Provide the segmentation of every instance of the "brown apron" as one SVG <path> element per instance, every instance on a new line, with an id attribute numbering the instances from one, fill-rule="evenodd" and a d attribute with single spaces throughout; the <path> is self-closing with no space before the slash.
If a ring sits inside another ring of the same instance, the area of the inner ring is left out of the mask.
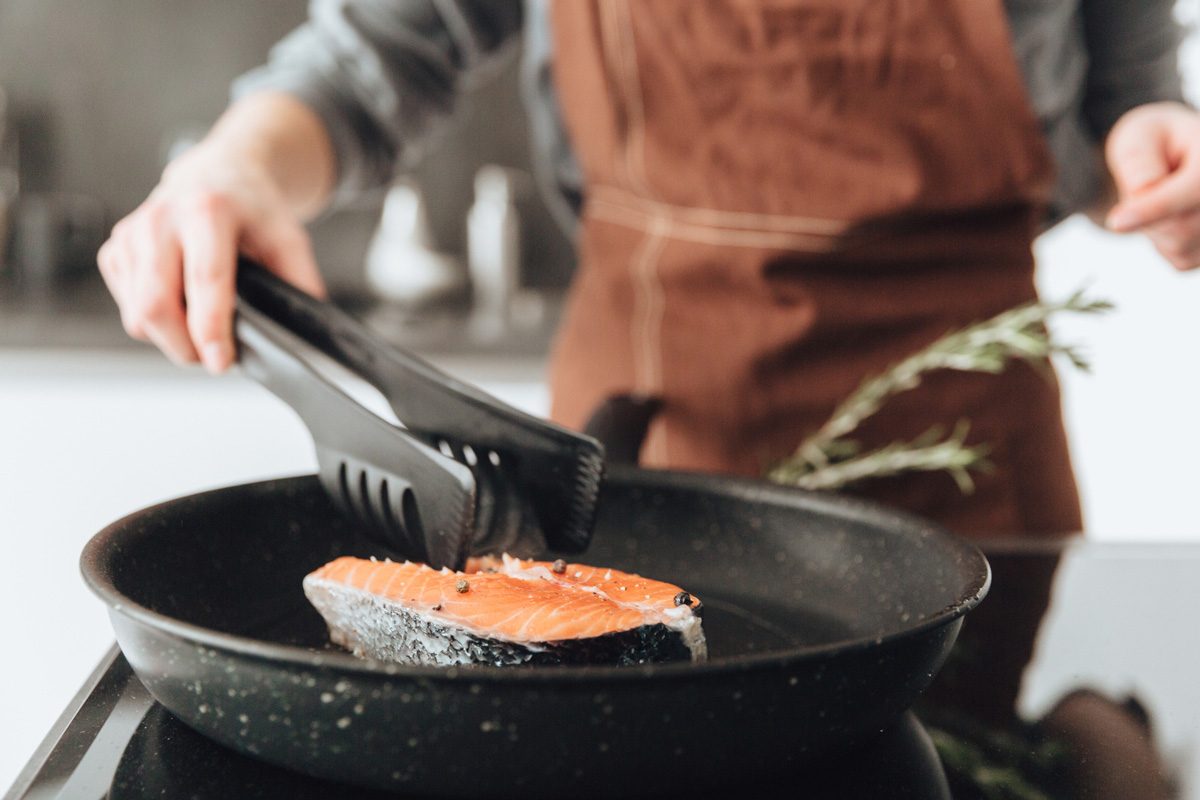
<path id="1" fill-rule="evenodd" d="M 644 465 L 756 475 L 794 449 L 866 375 L 876 373 L 949 330 L 1035 298 L 1031 241 L 1052 180 L 1049 154 L 1024 93 L 1000 0 L 561 0 L 552 7 L 557 91 L 588 189 L 580 239 L 580 266 L 552 363 L 553 417 L 578 428 L 608 396 L 632 394 L 662 399 L 640 457 Z M 964 497 L 946 474 L 913 475 L 864 483 L 852 491 L 920 512 L 968 535 L 1075 532 L 1082 525 L 1053 376 L 1015 367 L 1001 376 L 941 373 L 892 401 L 859 432 L 868 447 L 913 437 L 934 425 L 970 419 L 973 440 L 991 444 L 996 470 L 979 478 L 976 494 Z"/>

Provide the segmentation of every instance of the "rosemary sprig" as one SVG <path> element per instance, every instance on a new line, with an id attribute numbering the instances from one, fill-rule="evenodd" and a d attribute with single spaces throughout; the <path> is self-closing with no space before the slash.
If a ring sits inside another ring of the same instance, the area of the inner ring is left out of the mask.
<path id="1" fill-rule="evenodd" d="M 930 471 L 947 470 L 966 494 L 974 488 L 968 471 L 986 467 L 986 446 L 966 447 L 967 422 L 961 421 L 945 440 L 937 427 L 908 442 L 895 442 L 864 454 L 856 441 L 846 438 L 867 418 L 876 413 L 890 397 L 918 386 L 926 373 L 942 369 L 996 374 L 1002 372 L 1013 359 L 1041 366 L 1053 355 L 1062 354 L 1077 368 L 1088 371 L 1089 365 L 1079 348 L 1054 341 L 1046 327 L 1047 320 L 1062 312 L 1096 314 L 1113 308 L 1107 301 L 1087 299 L 1080 290 L 1061 302 L 1029 302 L 986 320 L 951 332 L 877 376 L 866 379 L 834 411 L 828 421 L 801 443 L 794 454 L 767 472 L 770 480 L 816 489 L 834 489 L 859 480 L 915 470 Z"/>
<path id="2" fill-rule="evenodd" d="M 910 442 L 895 442 L 864 454 L 856 454 L 828 463 L 818 470 L 788 460 L 769 473 L 772 480 L 814 490 L 830 490 L 870 477 L 882 477 L 914 471 L 948 471 L 962 492 L 969 494 L 975 488 L 969 469 L 988 469 L 986 456 L 989 450 L 987 445 L 966 446 L 965 441 L 970 426 L 966 420 L 960 420 L 951 434 L 945 439 L 941 427 L 934 427 Z"/>

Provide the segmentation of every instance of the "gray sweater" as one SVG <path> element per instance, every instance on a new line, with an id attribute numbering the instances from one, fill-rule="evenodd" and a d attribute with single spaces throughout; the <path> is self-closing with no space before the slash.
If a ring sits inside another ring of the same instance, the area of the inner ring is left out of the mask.
<path id="1" fill-rule="evenodd" d="M 310 20 L 273 48 L 268 64 L 240 78 L 234 85 L 235 97 L 266 88 L 297 95 L 321 117 L 331 136 L 339 170 L 334 204 L 390 180 L 398 168 L 413 161 L 451 115 L 461 88 L 487 74 L 519 38 L 524 38 L 523 85 L 535 148 L 535 165 L 552 206 L 569 226 L 577 215 L 584 187 L 559 115 L 550 74 L 551 46 L 545 0 L 310 0 Z M 1015 48 L 1030 100 L 1047 136 L 1059 172 L 1047 226 L 1090 204 L 1103 187 L 1104 166 L 1097 145 L 1124 112 L 1146 102 L 1183 99 L 1176 55 L 1182 32 L 1173 15 L 1174 0 L 1004 0 Z"/>

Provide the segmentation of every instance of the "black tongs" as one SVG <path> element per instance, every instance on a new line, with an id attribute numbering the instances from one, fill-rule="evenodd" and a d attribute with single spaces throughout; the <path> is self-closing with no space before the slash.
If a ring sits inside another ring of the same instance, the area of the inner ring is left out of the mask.
<path id="1" fill-rule="evenodd" d="M 589 545 L 605 455 L 598 441 L 521 412 L 377 337 L 351 316 L 288 285 L 248 259 L 238 261 L 236 334 L 242 370 L 294 408 L 313 435 L 322 483 L 337 503 L 361 522 L 376 540 L 406 557 L 440 567 L 461 568 L 469 554 L 506 552 L 530 556 L 549 551 L 579 553 Z M 404 426 L 398 427 L 365 408 L 313 366 L 302 341 L 376 387 Z"/>

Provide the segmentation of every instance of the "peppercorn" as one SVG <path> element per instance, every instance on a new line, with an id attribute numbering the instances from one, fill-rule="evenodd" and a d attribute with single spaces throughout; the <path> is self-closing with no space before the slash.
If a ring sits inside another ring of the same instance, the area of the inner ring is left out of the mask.
<path id="1" fill-rule="evenodd" d="M 455 588 L 458 593 L 465 593 L 469 591 L 470 585 L 467 579 L 461 578 L 456 581 Z"/>
<path id="2" fill-rule="evenodd" d="M 552 564 L 551 569 L 556 574 L 564 574 L 567 567 L 565 560 L 561 559 L 557 559 Z"/>

